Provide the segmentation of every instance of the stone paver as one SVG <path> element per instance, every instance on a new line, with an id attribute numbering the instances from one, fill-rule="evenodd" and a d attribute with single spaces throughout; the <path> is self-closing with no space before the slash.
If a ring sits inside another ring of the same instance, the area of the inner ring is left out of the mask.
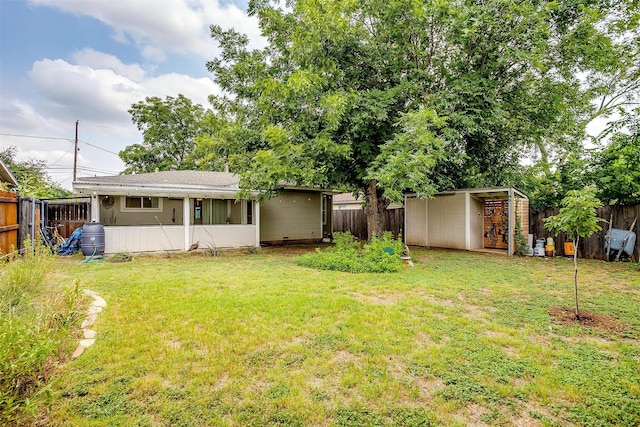
<path id="1" fill-rule="evenodd" d="M 73 360 L 83 354 L 84 350 L 95 343 L 97 335 L 96 331 L 88 328 L 97 320 L 98 315 L 107 305 L 106 301 L 95 292 L 90 290 L 84 290 L 83 294 L 93 299 L 87 310 L 87 315 L 81 324 L 81 328 L 83 329 L 83 335 L 84 339 L 80 340 L 78 347 L 76 348 L 71 357 Z"/>

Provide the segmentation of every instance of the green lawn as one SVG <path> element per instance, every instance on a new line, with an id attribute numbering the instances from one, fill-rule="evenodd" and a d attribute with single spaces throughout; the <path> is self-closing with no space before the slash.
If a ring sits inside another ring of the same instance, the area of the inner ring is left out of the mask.
<path id="1" fill-rule="evenodd" d="M 521 258 L 460 252 L 413 249 L 415 267 L 393 274 L 354 274 L 313 270 L 297 266 L 293 261 L 294 252 L 279 248 L 252 255 L 137 257 L 133 262 L 81 264 L 77 258 L 59 261 L 56 271 L 70 280 L 80 278 L 81 287 L 97 291 L 109 304 L 96 323 L 97 342 L 76 360 L 61 367 L 50 383 L 54 399 L 47 422 L 51 425 L 100 426 L 318 425 L 322 426 L 535 425 L 640 425 L 640 270 L 637 264 L 610 264 L 599 261 L 580 261 L 580 293 L 583 309 L 617 318 L 627 326 L 620 332 L 557 324 L 548 314 L 549 306 L 572 306 L 572 262 L 566 259 Z"/>

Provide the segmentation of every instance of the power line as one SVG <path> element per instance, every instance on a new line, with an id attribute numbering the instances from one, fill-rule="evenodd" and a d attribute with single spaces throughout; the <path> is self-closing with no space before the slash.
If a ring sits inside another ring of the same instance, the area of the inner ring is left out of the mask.
<path id="1" fill-rule="evenodd" d="M 61 140 L 70 142 L 74 142 L 74 140 L 70 138 L 55 137 L 45 136 L 27 135 L 21 134 L 16 134 L 0 133 L 0 136 L 6 136 L 22 138 L 40 139 L 53 140 Z M 80 140 L 79 142 L 92 147 L 106 152 L 114 155 L 119 156 L 119 153 L 114 152 L 101 147 L 86 141 Z"/>
<path id="2" fill-rule="evenodd" d="M 69 138 L 56 137 L 40 136 L 28 135 L 16 134 L 0 133 L 0 136 L 6 136 L 24 138 L 38 139 L 57 140 L 62 140 L 72 142 L 73 140 Z"/>
<path id="3" fill-rule="evenodd" d="M 90 143 L 85 141 L 79 140 L 79 142 L 100 150 L 104 151 L 108 153 L 113 154 L 117 156 L 119 156 L 119 154 L 109 150 L 103 148 Z"/>

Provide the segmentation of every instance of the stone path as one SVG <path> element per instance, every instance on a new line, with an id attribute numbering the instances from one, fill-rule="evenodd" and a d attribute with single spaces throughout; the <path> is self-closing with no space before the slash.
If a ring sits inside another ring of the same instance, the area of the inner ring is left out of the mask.
<path id="1" fill-rule="evenodd" d="M 81 325 L 83 332 L 83 339 L 80 341 L 78 346 L 71 356 L 72 359 L 76 359 L 83 353 L 85 349 L 94 344 L 97 334 L 97 332 L 89 328 L 96 320 L 99 314 L 107 305 L 106 301 L 95 292 L 90 290 L 84 290 L 83 294 L 93 299 L 87 311 L 87 315 Z"/>

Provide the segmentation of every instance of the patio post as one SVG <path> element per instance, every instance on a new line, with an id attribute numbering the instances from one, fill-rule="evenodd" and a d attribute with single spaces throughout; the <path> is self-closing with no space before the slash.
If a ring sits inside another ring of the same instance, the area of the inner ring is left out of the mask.
<path id="1" fill-rule="evenodd" d="M 189 197 L 185 197 L 183 200 L 183 213 L 184 235 L 184 249 L 185 251 L 189 250 L 191 244 L 190 239 L 190 235 L 189 231 L 190 227 L 190 205 L 189 201 L 190 201 Z"/>
<path id="2" fill-rule="evenodd" d="M 91 222 L 100 222 L 100 206 L 97 192 L 93 191 L 91 195 L 91 207 L 90 211 L 91 215 Z"/>
<path id="3" fill-rule="evenodd" d="M 254 206 L 254 219 L 256 230 L 256 235 L 255 239 L 256 239 L 255 245 L 256 247 L 260 247 L 260 203 L 256 200 L 253 202 Z"/>

